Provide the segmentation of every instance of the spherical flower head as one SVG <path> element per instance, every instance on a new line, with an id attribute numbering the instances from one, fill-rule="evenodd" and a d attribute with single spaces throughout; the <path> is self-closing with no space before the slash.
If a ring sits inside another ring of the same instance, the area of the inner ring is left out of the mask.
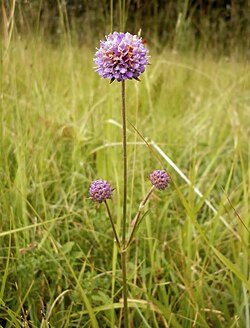
<path id="1" fill-rule="evenodd" d="M 160 190 L 164 190 L 169 184 L 170 182 L 170 178 L 168 174 L 167 174 L 165 170 L 156 170 L 152 172 L 149 177 L 150 180 L 155 187 Z"/>
<path id="2" fill-rule="evenodd" d="M 99 203 L 101 203 L 107 199 L 110 199 L 113 191 L 110 184 L 106 181 L 101 179 L 100 179 L 92 182 L 89 189 L 90 198 Z"/>
<path id="3" fill-rule="evenodd" d="M 139 76 L 144 72 L 145 66 L 149 64 L 147 55 L 148 49 L 144 45 L 141 38 L 140 39 L 137 35 L 133 35 L 129 33 L 122 33 L 114 32 L 106 36 L 106 40 L 100 42 L 100 47 L 96 52 L 95 56 L 94 61 L 97 67 L 96 68 L 97 73 L 104 78 L 110 79 L 112 83 L 115 80 L 119 81 L 123 81 L 129 79 L 134 79 L 139 80 Z"/>

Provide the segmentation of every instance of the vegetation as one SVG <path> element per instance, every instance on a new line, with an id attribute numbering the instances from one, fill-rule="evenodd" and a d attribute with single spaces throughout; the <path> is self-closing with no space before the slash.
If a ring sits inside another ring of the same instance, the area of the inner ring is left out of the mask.
<path id="1" fill-rule="evenodd" d="M 56 45 L 40 35 L 19 36 L 14 27 L 10 38 L 2 38 L 0 133 L 0 226 L 0 326 L 7 327 L 120 327 L 123 304 L 121 300 L 121 268 L 109 221 L 104 207 L 97 208 L 88 198 L 88 189 L 91 181 L 98 178 L 108 179 L 116 189 L 110 203 L 119 232 L 121 228 L 122 208 L 121 186 L 122 174 L 121 154 L 120 85 L 115 82 L 110 85 L 93 71 L 94 48 L 76 45 L 65 32 Z M 173 181 L 166 191 L 154 193 L 128 255 L 129 306 L 131 327 L 250 327 L 249 298 L 249 235 L 250 231 L 249 192 L 250 163 L 249 158 L 249 99 L 250 77 L 249 63 L 235 49 L 230 56 L 216 56 L 190 50 L 184 52 L 165 46 L 160 51 L 149 44 L 151 64 L 141 78 L 141 83 L 134 81 L 127 83 L 129 187 L 128 218 L 132 220 L 140 202 L 151 187 L 147 176 L 153 169 L 165 166 Z M 152 141 L 180 168 L 180 173 L 163 158 Z M 204 196 L 198 196 L 193 187 L 197 186 Z M 192 183 L 187 183 L 180 174 L 185 174 Z"/>
<path id="2" fill-rule="evenodd" d="M 0 16 L 3 22 L 12 14 L 15 21 L 15 25 L 19 33 L 28 34 L 41 33 L 47 38 L 52 36 L 53 42 L 67 34 L 73 39 L 82 44 L 90 43 L 95 44 L 95 40 L 103 39 L 103 35 L 115 30 L 121 30 L 122 23 L 126 23 L 126 31 L 135 34 L 141 29 L 145 38 L 156 48 L 160 50 L 163 45 L 169 45 L 183 49 L 191 48 L 208 49 L 221 53 L 230 54 L 236 48 L 250 49 L 250 41 L 247 37 L 250 33 L 250 4 L 248 0 L 168 0 L 153 0 L 149 1 L 133 0 L 39 0 L 4 0 L 0 8 Z M 0 30 L 6 34 L 6 24 L 0 24 Z"/>

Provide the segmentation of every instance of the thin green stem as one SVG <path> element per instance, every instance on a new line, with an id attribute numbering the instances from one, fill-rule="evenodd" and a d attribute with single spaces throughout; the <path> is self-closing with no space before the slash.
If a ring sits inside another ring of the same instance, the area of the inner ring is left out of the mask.
<path id="1" fill-rule="evenodd" d="M 122 19 L 122 0 L 119 0 L 119 23 L 120 31 L 122 31 L 122 24 L 123 26 Z"/>
<path id="2" fill-rule="evenodd" d="M 112 34 L 113 30 L 113 0 L 110 0 L 110 31 Z"/>
<path id="3" fill-rule="evenodd" d="M 125 20 L 126 0 L 119 0 L 119 23 L 120 31 L 123 31 L 124 33 L 125 25 Z"/>
<path id="4" fill-rule="evenodd" d="M 112 217 L 107 201 L 105 199 L 104 203 L 106 207 L 109 219 L 110 219 L 110 221 L 113 231 L 116 242 L 119 249 L 120 249 L 120 243 L 115 227 Z"/>
<path id="5" fill-rule="evenodd" d="M 124 33 L 125 29 L 125 23 L 126 9 L 126 0 L 123 0 L 122 11 L 122 16 L 123 14 L 122 18 L 123 16 L 122 21 L 122 30 Z"/>
<path id="6" fill-rule="evenodd" d="M 122 236 L 122 247 L 123 247 L 121 255 L 122 259 L 122 265 L 123 287 L 123 293 L 124 313 L 124 328 L 128 328 L 128 317 L 127 286 L 127 278 L 126 247 L 126 226 L 127 204 L 127 148 L 126 125 L 126 116 L 125 93 L 125 81 L 121 81 L 122 88 L 121 86 L 122 109 L 122 134 L 123 156 L 123 213 Z"/>
<path id="7" fill-rule="evenodd" d="M 126 250 L 128 248 L 132 241 L 138 224 L 141 216 L 141 214 L 150 196 L 154 190 L 155 188 L 155 186 L 152 186 L 148 193 L 140 204 L 139 207 L 138 211 L 136 215 L 131 224 L 133 228 L 126 246 Z"/>

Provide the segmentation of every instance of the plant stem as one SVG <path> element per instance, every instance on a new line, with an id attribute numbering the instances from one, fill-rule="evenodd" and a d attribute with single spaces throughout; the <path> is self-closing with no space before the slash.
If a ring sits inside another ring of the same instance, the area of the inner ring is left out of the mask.
<path id="1" fill-rule="evenodd" d="M 125 10 L 126 0 L 119 0 L 119 23 L 120 31 L 124 32 L 125 26 Z"/>
<path id="2" fill-rule="evenodd" d="M 122 240 L 123 246 L 125 246 L 126 236 L 126 222 L 127 202 L 127 154 L 126 125 L 126 116 L 125 95 L 125 81 L 122 81 L 122 88 L 121 92 L 122 102 L 122 137 L 123 157 L 123 219 Z"/>
<path id="3" fill-rule="evenodd" d="M 122 236 L 122 251 L 121 255 L 122 259 L 122 265 L 123 287 L 123 293 L 124 313 L 124 328 L 128 328 L 128 313 L 127 290 L 127 278 L 126 247 L 126 226 L 127 204 L 127 149 L 126 126 L 126 116 L 125 93 L 125 81 L 121 81 L 122 88 L 121 86 L 122 109 L 122 135 L 123 157 L 123 213 Z"/>
<path id="4" fill-rule="evenodd" d="M 133 239 L 134 234 L 136 230 L 137 226 L 139 222 L 142 211 L 148 200 L 153 191 L 154 191 L 155 187 L 153 186 L 152 186 L 148 193 L 140 204 L 138 211 L 136 215 L 131 224 L 133 228 L 132 232 L 131 233 L 130 237 L 127 243 L 126 248 L 127 249 L 131 243 Z"/>
<path id="5" fill-rule="evenodd" d="M 107 201 L 105 199 L 104 203 L 106 207 L 109 219 L 110 219 L 110 221 L 113 231 L 117 245 L 120 250 L 120 244 L 119 240 L 114 224 L 112 217 Z"/>
<path id="6" fill-rule="evenodd" d="M 113 31 L 113 0 L 110 0 L 110 33 L 114 32 Z"/>
<path id="7" fill-rule="evenodd" d="M 124 326 L 124 328 L 128 328 L 129 327 L 128 310 L 128 304 L 127 300 L 128 296 L 127 283 L 127 250 L 124 248 L 122 251 L 121 255 L 122 263 L 122 269 L 123 287 L 123 302 L 124 316 L 123 320 Z"/>

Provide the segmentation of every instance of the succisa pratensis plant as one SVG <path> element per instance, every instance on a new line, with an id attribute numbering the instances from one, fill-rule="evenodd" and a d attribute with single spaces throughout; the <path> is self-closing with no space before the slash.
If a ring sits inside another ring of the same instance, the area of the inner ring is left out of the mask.
<path id="1" fill-rule="evenodd" d="M 123 167 L 123 201 L 122 224 L 122 235 L 121 240 L 118 236 L 107 200 L 111 198 L 113 190 L 110 184 L 106 181 L 101 179 L 93 181 L 90 186 L 89 191 L 90 198 L 99 204 L 104 203 L 106 208 L 107 212 L 113 231 L 115 240 L 121 256 L 123 289 L 123 309 L 124 311 L 123 320 L 125 328 L 129 328 L 128 302 L 127 271 L 127 251 L 133 239 L 136 230 L 140 221 L 142 211 L 154 189 L 164 190 L 168 186 L 170 179 L 165 170 L 155 170 L 149 176 L 152 186 L 148 193 L 140 204 L 138 211 L 131 223 L 132 230 L 128 239 L 126 241 L 127 198 L 127 148 L 126 125 L 125 81 L 134 79 L 140 81 L 139 77 L 145 71 L 145 67 L 149 64 L 148 50 L 144 45 L 141 38 L 136 35 L 120 32 L 114 32 L 105 37 L 105 40 L 100 41 L 100 48 L 97 48 L 94 60 L 96 67 L 96 72 L 102 77 L 110 80 L 110 84 L 115 81 L 121 82 L 121 106 L 122 128 Z"/>

